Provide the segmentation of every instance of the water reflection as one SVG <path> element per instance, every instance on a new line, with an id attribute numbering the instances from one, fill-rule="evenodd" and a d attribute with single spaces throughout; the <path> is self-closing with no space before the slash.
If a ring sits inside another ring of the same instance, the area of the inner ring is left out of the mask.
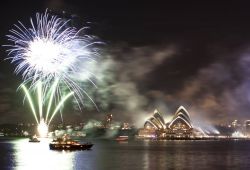
<path id="1" fill-rule="evenodd" d="M 141 169 L 145 170 L 158 169 L 230 169 L 234 168 L 243 169 L 250 169 L 250 151 L 250 141 L 240 141 L 236 142 L 232 141 L 131 141 L 124 143 L 120 143 L 109 140 L 97 140 L 92 142 L 95 144 L 93 150 L 89 151 L 76 151 L 72 152 L 58 151 L 51 151 L 49 148 L 49 140 L 43 140 L 39 143 L 29 143 L 27 139 L 18 140 L 0 141 L 0 153 L 2 157 L 0 160 L 0 169 L 21 169 L 62 170 L 106 170 L 117 169 L 121 170 L 134 169 Z"/>
<path id="2" fill-rule="evenodd" d="M 89 163 L 93 163 L 93 161 L 89 160 L 90 158 L 91 151 L 77 151 L 73 152 L 69 151 L 53 151 L 49 149 L 49 144 L 50 140 L 48 139 L 42 139 L 40 143 L 32 143 L 28 142 L 28 139 L 20 139 L 22 140 L 13 141 L 14 149 L 15 169 L 22 170 L 28 170 L 26 169 L 35 170 L 50 170 L 48 169 L 58 170 L 85 169 L 90 169 L 95 168 L 93 164 L 89 165 Z"/>
<path id="3" fill-rule="evenodd" d="M 149 161 L 150 163 L 149 153 L 146 151 L 143 156 L 143 168 L 144 170 L 148 170 L 149 168 Z"/>
<path id="4" fill-rule="evenodd" d="M 49 141 L 45 139 L 41 140 L 41 142 L 39 143 L 29 143 L 27 139 L 23 139 L 25 140 L 20 140 L 14 143 L 15 157 L 16 163 L 16 167 L 18 170 L 37 169 L 41 170 L 50 169 L 60 169 L 64 170 L 69 169 L 73 169 L 73 165 L 72 163 L 74 158 L 74 154 L 73 152 L 69 152 L 65 153 L 65 151 L 50 151 L 48 145 Z"/>

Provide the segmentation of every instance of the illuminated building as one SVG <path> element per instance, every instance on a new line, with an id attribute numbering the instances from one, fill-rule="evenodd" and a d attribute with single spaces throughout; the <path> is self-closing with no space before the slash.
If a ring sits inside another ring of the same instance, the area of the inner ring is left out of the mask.
<path id="1" fill-rule="evenodd" d="M 153 116 L 148 119 L 144 124 L 144 128 L 139 130 L 138 135 L 140 137 L 154 137 L 154 136 L 158 138 L 186 138 L 198 136 L 202 136 L 206 135 L 199 130 L 194 128 L 193 127 L 191 121 L 190 116 L 187 110 L 182 106 L 180 106 L 175 113 L 170 122 L 165 122 L 163 117 L 162 117 L 161 113 L 156 110 L 154 112 Z"/>
<path id="2" fill-rule="evenodd" d="M 186 109 L 182 106 L 180 106 L 176 112 L 174 116 L 171 121 L 167 124 L 167 135 L 171 137 L 190 137 L 191 134 L 192 136 L 193 129 L 190 118 L 189 114 Z"/>
<path id="3" fill-rule="evenodd" d="M 125 123 L 127 122 L 123 123 L 122 130 L 131 129 L 130 125 L 128 124 L 130 123 Z"/>
<path id="4" fill-rule="evenodd" d="M 138 138 L 155 138 L 156 136 L 156 130 L 152 128 L 153 129 L 148 128 L 150 129 L 146 128 L 141 128 L 140 130 L 139 128 L 138 134 Z"/>
<path id="5" fill-rule="evenodd" d="M 246 136 L 250 137 L 250 120 L 246 120 L 244 123 L 245 127 L 245 132 Z"/>
<path id="6" fill-rule="evenodd" d="M 238 120 L 234 120 L 231 124 L 231 127 L 236 128 L 241 127 L 241 125 Z"/>
<path id="7" fill-rule="evenodd" d="M 104 124 L 105 129 L 106 128 L 110 128 L 111 127 L 111 123 L 113 118 L 113 115 L 111 114 L 107 114 L 103 124 Z"/>

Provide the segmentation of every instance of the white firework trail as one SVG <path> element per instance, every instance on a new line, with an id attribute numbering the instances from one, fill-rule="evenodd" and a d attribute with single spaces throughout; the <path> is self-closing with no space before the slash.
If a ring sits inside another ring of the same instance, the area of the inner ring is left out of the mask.
<path id="1" fill-rule="evenodd" d="M 88 70 L 88 62 L 93 62 L 98 55 L 97 48 L 94 47 L 95 44 L 102 43 L 100 42 L 94 41 L 94 38 L 86 34 L 82 35 L 83 28 L 79 30 L 74 27 L 69 26 L 69 21 L 50 14 L 47 11 L 43 14 L 37 13 L 35 21 L 30 17 L 30 27 L 26 27 L 19 20 L 18 24 L 14 25 L 14 29 L 11 29 L 9 35 L 7 35 L 8 39 L 11 43 L 10 45 L 4 45 L 8 47 L 8 59 L 11 59 L 11 62 L 16 64 L 15 73 L 23 76 L 24 84 L 31 83 L 30 88 L 31 89 L 35 90 L 37 82 L 43 82 L 45 91 L 51 87 L 53 82 L 59 80 L 59 84 L 63 85 L 73 92 L 76 99 L 82 103 L 83 95 L 87 95 L 94 104 L 95 104 L 86 91 L 81 88 L 76 80 L 73 78 L 76 73 L 83 70 L 82 67 L 86 67 L 85 70 L 86 74 L 91 74 Z M 56 91 L 57 95 L 62 95 L 58 84 Z M 89 81 L 95 85 L 93 81 Z"/>

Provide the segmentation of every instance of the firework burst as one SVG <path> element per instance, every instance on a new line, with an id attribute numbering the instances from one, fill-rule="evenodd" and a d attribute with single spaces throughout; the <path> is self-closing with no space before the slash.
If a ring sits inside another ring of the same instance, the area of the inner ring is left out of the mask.
<path id="1" fill-rule="evenodd" d="M 73 96 L 74 92 L 70 92 L 63 96 L 62 97 L 58 103 L 57 104 L 53 98 L 55 97 L 54 93 L 55 93 L 56 86 L 58 83 L 58 81 L 55 81 L 52 86 L 51 89 L 49 89 L 47 94 L 42 94 L 43 88 L 43 86 L 42 82 L 38 81 L 36 89 L 37 89 L 37 104 L 35 104 L 31 95 L 27 88 L 24 84 L 21 84 L 21 88 L 22 88 L 28 101 L 34 117 L 38 126 L 38 130 L 40 137 L 46 137 L 48 132 L 48 127 L 55 116 L 60 110 L 64 104 L 66 100 L 72 96 Z M 48 107 L 47 108 L 46 114 L 44 114 L 43 109 L 44 106 Z M 49 98 L 48 103 L 43 101 L 48 101 L 43 99 L 45 98 Z M 51 110 L 51 107 L 54 103 L 54 108 L 55 109 Z M 38 109 L 36 107 L 34 106 L 38 106 Z M 37 111 L 38 110 L 39 110 L 38 114 Z"/>
<path id="2" fill-rule="evenodd" d="M 49 89 L 47 94 L 42 95 L 41 92 L 43 89 L 42 83 L 40 82 L 38 82 L 37 93 L 38 101 L 37 99 L 37 104 L 39 112 L 37 113 L 35 106 L 35 104 L 31 95 L 27 88 L 24 84 L 20 85 L 23 90 L 28 101 L 34 117 L 38 125 L 42 120 L 43 122 L 49 125 L 53 119 L 56 114 L 60 111 L 60 109 L 64 104 L 66 100 L 74 94 L 74 92 L 70 92 L 63 96 L 62 97 L 58 103 L 55 102 L 55 100 L 53 100 L 54 96 L 54 92 L 55 86 L 58 82 L 56 82 L 58 81 L 54 82 L 51 89 L 50 90 Z M 42 110 L 44 106 L 47 106 L 46 116 Z M 50 98 L 50 101 L 49 99 L 48 103 L 43 101 L 47 101 L 43 99 L 46 98 Z M 51 107 L 54 102 L 54 109 L 51 113 Z"/>
<path id="3" fill-rule="evenodd" d="M 51 87 L 53 82 L 58 80 L 59 84 L 63 84 L 65 87 L 74 92 L 75 97 L 81 100 L 86 92 L 78 85 L 77 81 L 73 78 L 76 73 L 83 70 L 82 67 L 87 67 L 84 69 L 86 74 L 93 74 L 88 71 L 88 62 L 94 61 L 98 53 L 94 45 L 101 42 L 94 41 L 94 38 L 90 36 L 81 34 L 83 29 L 78 30 L 74 27 L 69 27 L 69 21 L 50 14 L 47 11 L 43 14 L 37 13 L 35 20 L 31 18 L 30 20 L 31 26 L 27 27 L 19 21 L 18 24 L 14 25 L 15 28 L 10 30 L 10 34 L 6 36 L 11 43 L 8 47 L 8 59 L 11 59 L 11 62 L 17 64 L 15 71 L 16 74 L 21 74 L 24 80 L 24 84 L 31 83 L 30 89 L 35 89 L 38 82 L 43 82 L 45 91 Z M 60 95 L 60 87 L 55 92 Z"/>

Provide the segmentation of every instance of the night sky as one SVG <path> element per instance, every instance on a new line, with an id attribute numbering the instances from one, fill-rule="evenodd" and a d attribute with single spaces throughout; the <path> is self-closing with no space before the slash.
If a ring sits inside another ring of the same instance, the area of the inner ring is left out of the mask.
<path id="1" fill-rule="evenodd" d="M 1 5 L 0 16 L 1 21 L 0 28 L 0 41 L 2 45 L 8 43 L 5 36 L 15 23 L 19 20 L 29 25 L 29 18 L 34 16 L 36 12 L 44 12 L 47 8 L 60 16 L 64 10 L 64 17 L 74 18 L 80 26 L 86 24 L 91 27 L 90 33 L 96 36 L 106 44 L 101 47 L 101 55 L 99 73 L 101 81 L 96 81 L 99 88 L 94 94 L 94 99 L 100 107 L 100 113 L 88 106 L 81 112 L 66 107 L 64 115 L 69 120 L 103 117 L 105 113 L 111 112 L 119 119 L 129 120 L 133 121 L 143 115 L 150 113 L 156 108 L 164 114 L 172 114 L 180 104 L 185 106 L 194 119 L 204 119 L 215 123 L 226 122 L 235 119 L 250 119 L 250 17 L 250 4 L 246 4 L 235 1 L 191 1 L 187 2 L 175 1 L 155 1 L 138 3 L 121 1 L 100 2 L 96 1 L 86 2 L 82 0 L 54 0 L 50 1 L 10 1 Z M 23 92 L 15 92 L 21 81 L 21 76 L 13 73 L 14 65 L 10 65 L 8 60 L 4 60 L 7 55 L 3 46 L 0 51 L 2 59 L 0 63 L 0 112 L 1 116 L 0 123 L 24 121 L 34 121 L 30 115 L 28 106 L 23 105 Z"/>

